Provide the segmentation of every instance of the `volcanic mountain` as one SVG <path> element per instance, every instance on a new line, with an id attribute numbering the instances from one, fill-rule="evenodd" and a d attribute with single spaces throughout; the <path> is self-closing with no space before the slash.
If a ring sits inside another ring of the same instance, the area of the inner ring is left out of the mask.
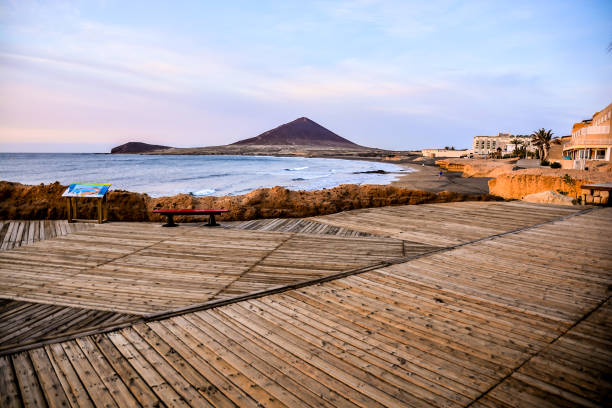
<path id="1" fill-rule="evenodd" d="M 302 117 L 295 120 L 263 133 L 257 136 L 239 141 L 229 145 L 240 145 L 244 146 L 251 145 L 265 145 L 269 146 L 276 145 L 283 145 L 333 147 L 350 147 L 355 148 L 360 146 L 334 133 L 306 117 Z"/>

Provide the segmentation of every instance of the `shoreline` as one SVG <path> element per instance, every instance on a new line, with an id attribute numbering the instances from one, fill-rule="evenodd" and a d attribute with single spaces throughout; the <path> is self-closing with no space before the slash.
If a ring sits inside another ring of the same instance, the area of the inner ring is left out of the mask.
<path id="1" fill-rule="evenodd" d="M 294 154 L 282 154 L 269 152 L 266 156 L 272 157 L 333 159 L 377 163 L 392 164 L 409 171 L 394 171 L 377 169 L 397 179 L 382 183 L 372 180 L 367 183 L 355 185 L 387 185 L 416 190 L 420 190 L 437 193 L 444 191 L 466 194 L 485 194 L 489 192 L 487 183 L 489 178 L 468 179 L 462 178 L 460 173 L 454 173 L 445 171 L 439 176 L 440 168 L 431 160 L 413 154 L 392 156 L 391 152 L 368 157 L 364 157 L 352 152 L 341 154 L 313 154 L 306 156 Z M 232 152 L 228 154 L 197 154 L 204 156 L 254 156 Z M 155 192 L 155 198 L 172 197 L 172 195 L 165 195 Z M 173 153 L 166 156 L 192 156 L 195 154 L 183 154 Z M 222 197 L 226 195 L 213 195 L 195 196 L 198 197 Z M 341 182 L 335 186 L 322 188 L 327 189 L 338 187 L 344 183 Z M 140 155 L 151 155 L 147 153 L 135 154 Z M 29 182 L 37 186 L 38 182 Z M 186 190 L 184 194 L 192 194 Z M 291 191 L 303 191 L 297 189 Z M 316 190 L 303 190 L 307 191 L 318 191 Z M 21 181 L 10 181 L 21 183 Z M 254 188 L 251 192 L 258 189 Z M 260 154 L 255 156 L 264 156 Z M 287 188 L 281 185 L 279 187 Z"/>
<path id="2" fill-rule="evenodd" d="M 398 176 L 398 180 L 394 180 L 387 184 L 376 184 L 379 185 L 387 185 L 416 190 L 438 193 L 446 191 L 463 194 L 489 194 L 489 181 L 494 177 L 463 177 L 461 172 L 450 171 L 442 168 L 435 162 L 440 158 L 427 158 L 414 154 L 407 154 L 407 152 L 398 152 L 386 151 L 387 156 L 380 154 L 376 156 L 364 157 L 352 155 L 319 155 L 315 154 L 306 158 L 340 159 L 345 160 L 374 162 L 392 164 L 411 170 L 410 172 L 388 172 Z M 304 157 L 299 155 L 279 154 L 269 153 L 270 157 Z M 400 155 L 398 159 L 385 159 L 384 157 L 398 157 Z"/>

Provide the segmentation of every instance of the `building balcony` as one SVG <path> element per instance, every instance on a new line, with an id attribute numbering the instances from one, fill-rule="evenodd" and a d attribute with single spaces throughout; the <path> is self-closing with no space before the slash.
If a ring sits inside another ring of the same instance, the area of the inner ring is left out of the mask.
<path id="1" fill-rule="evenodd" d="M 583 147 L 608 147 L 612 146 L 612 136 L 600 135 L 592 134 L 594 135 L 589 135 L 574 137 L 571 138 L 571 140 L 564 144 L 563 149 L 566 150 L 574 148 Z"/>
<path id="2" fill-rule="evenodd" d="M 572 133 L 572 137 L 585 137 L 591 135 L 608 135 L 610 132 L 610 125 L 600 125 L 598 126 L 594 125 L 584 127 Z"/>

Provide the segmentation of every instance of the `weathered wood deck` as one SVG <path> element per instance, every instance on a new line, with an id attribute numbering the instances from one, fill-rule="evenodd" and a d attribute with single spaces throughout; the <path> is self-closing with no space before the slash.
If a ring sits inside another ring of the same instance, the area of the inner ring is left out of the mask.
<path id="1" fill-rule="evenodd" d="M 458 206 L 490 215 L 492 221 L 469 232 L 469 219 L 451 205 L 423 206 L 419 216 L 410 208 L 379 209 L 377 225 L 355 223 L 348 229 L 370 230 L 419 242 L 410 226 L 409 216 L 433 226 L 431 236 L 421 235 L 438 252 L 395 260 L 396 264 L 318 284 L 219 305 L 209 304 L 168 317 L 158 314 L 121 329 L 56 342 L 21 352 L 4 353 L 0 358 L 0 391 L 2 406 L 89 405 L 124 406 L 152 405 L 183 406 L 413 406 L 480 406 L 606 406 L 612 387 L 610 376 L 612 370 L 610 304 L 612 277 L 612 209 L 599 209 L 569 217 L 576 209 L 512 204 L 506 217 L 496 217 L 484 202 L 471 207 L 461 202 Z M 285 253 L 270 253 L 266 259 L 309 261 L 315 253 L 336 257 L 329 239 L 348 239 L 343 237 L 251 231 L 192 230 L 161 239 L 183 253 L 196 237 L 202 248 L 215 248 L 211 234 L 233 251 L 248 246 L 250 251 L 284 245 Z M 371 251 L 362 241 L 377 241 L 384 256 L 395 257 L 397 249 L 385 253 L 399 241 L 376 238 L 350 238 L 361 250 Z M 75 240 L 74 244 L 88 249 L 87 239 L 115 235 L 101 226 L 93 237 L 84 232 L 47 242 Z M 132 226 L 114 225 L 126 231 L 125 245 L 140 247 L 140 253 L 158 245 L 152 229 L 146 243 L 133 243 Z M 105 243 L 100 258 L 120 261 L 108 253 L 127 251 L 120 245 L 114 248 Z M 138 254 L 130 265 L 135 268 L 151 255 Z M 240 234 L 256 234 L 257 248 Z M 354 248 L 347 242 L 340 254 L 353 254 Z M 291 254 L 306 250 L 308 256 L 292 258 Z M 100 261 L 91 254 L 82 259 L 92 263 Z M 174 268 L 172 262 L 160 265 L 161 271 Z M 444 221 L 435 222 L 437 210 Z M 45 245 L 41 242 L 22 249 Z M 445 234 L 460 238 L 443 239 Z M 62 266 L 71 270 L 78 265 Z M 405 224 L 408 234 L 401 234 Z"/>
<path id="2" fill-rule="evenodd" d="M 51 240 L 42 241 L 3 253 L 0 259 L 0 297 L 26 301 L 39 302 L 133 314 L 144 314 L 234 296 L 243 293 L 315 278 L 380 262 L 386 259 L 403 256 L 403 242 L 395 239 L 371 237 L 351 238 L 298 234 L 183 227 L 172 229 L 162 228 L 157 224 L 111 223 Z"/>
<path id="3" fill-rule="evenodd" d="M 38 241 L 65 235 L 73 232 L 80 231 L 90 228 L 93 224 L 87 223 L 69 223 L 65 220 L 38 220 L 34 221 L 22 220 L 20 221 L 0 221 L 0 250 L 9 250 L 13 248 L 34 243 Z"/>
<path id="4" fill-rule="evenodd" d="M 533 204 L 521 202 L 459 202 L 454 203 L 402 206 L 363 209 L 310 218 L 309 220 L 379 236 L 385 236 L 437 246 L 450 246 L 541 223 L 577 212 L 574 207 Z"/>
<path id="5" fill-rule="evenodd" d="M 230 228 L 248 230 L 287 232 L 315 234 L 335 235 L 347 237 L 364 237 L 373 235 L 365 232 L 361 232 L 310 220 L 300 219 L 269 219 L 253 220 L 237 223 L 229 224 Z"/>
<path id="6" fill-rule="evenodd" d="M 128 321 L 138 316 L 95 310 L 36 303 L 7 300 L 0 300 L 0 350 L 4 347 L 40 340 L 50 336 L 64 335 L 69 333 L 103 325 L 115 324 Z"/>

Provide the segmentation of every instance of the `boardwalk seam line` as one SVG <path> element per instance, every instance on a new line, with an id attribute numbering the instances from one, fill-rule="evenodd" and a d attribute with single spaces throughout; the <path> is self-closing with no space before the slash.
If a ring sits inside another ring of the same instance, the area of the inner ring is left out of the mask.
<path id="1" fill-rule="evenodd" d="M 245 275 L 251 271 L 257 266 L 271 255 L 283 245 L 288 241 L 294 237 L 294 234 L 290 234 L 288 237 L 283 240 L 260 259 L 249 267 L 244 271 L 238 275 L 235 279 L 230 282 L 223 287 L 212 296 L 209 298 L 212 300 Z"/>
<path id="2" fill-rule="evenodd" d="M 482 393 L 468 404 L 464 408 L 469 408 L 470 407 L 488 394 L 498 386 L 508 379 L 514 374 L 518 372 L 522 367 L 553 345 L 562 337 L 566 335 L 567 333 L 589 317 L 596 311 L 612 298 L 612 294 L 599 302 L 596 306 L 586 313 L 579 319 L 563 331 L 556 337 L 538 351 L 532 354 L 505 376 Z M 568 392 L 570 391 L 564 390 Z"/>

